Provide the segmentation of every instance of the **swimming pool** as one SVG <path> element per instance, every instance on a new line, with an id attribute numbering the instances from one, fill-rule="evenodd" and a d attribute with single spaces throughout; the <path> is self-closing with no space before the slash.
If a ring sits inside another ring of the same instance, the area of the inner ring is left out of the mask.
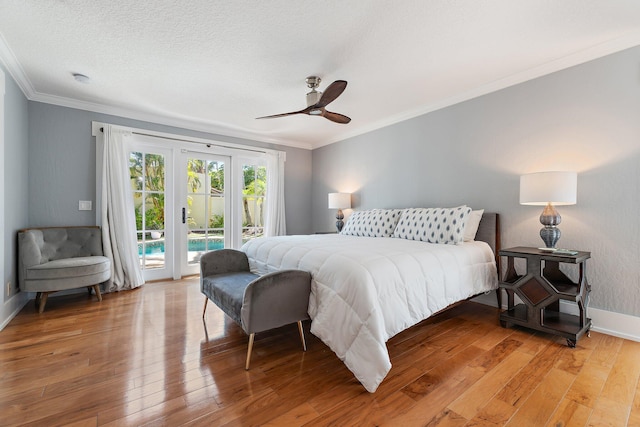
<path id="1" fill-rule="evenodd" d="M 220 239 L 208 239 L 208 243 L 206 238 L 200 238 L 196 239 L 188 239 L 188 252 L 202 252 L 210 250 L 224 249 L 224 241 Z M 145 255 L 164 254 L 165 250 L 165 243 L 164 239 L 154 240 L 145 242 Z M 143 253 L 143 244 L 139 242 L 138 245 L 138 253 L 141 257 Z"/>

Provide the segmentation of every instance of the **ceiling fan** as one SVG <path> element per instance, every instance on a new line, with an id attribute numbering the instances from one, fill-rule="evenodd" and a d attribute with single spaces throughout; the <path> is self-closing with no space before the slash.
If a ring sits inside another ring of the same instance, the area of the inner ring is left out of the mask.
<path id="1" fill-rule="evenodd" d="M 345 124 L 351 121 L 350 117 L 337 113 L 328 111 L 324 108 L 340 96 L 347 86 L 347 82 L 343 80 L 336 80 L 327 87 L 323 93 L 316 90 L 322 79 L 316 76 L 309 76 L 306 79 L 307 86 L 312 89 L 306 96 L 307 104 L 307 108 L 297 111 L 261 117 L 256 118 L 258 119 L 275 118 L 298 114 L 305 114 L 315 116 L 321 116 L 336 123 Z"/>

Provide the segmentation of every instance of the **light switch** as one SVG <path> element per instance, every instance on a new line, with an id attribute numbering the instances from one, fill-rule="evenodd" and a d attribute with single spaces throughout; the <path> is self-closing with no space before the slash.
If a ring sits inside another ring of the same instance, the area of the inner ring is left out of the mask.
<path id="1" fill-rule="evenodd" d="M 79 210 L 82 211 L 88 211 L 92 210 L 92 201 L 86 201 L 80 200 L 79 203 Z"/>

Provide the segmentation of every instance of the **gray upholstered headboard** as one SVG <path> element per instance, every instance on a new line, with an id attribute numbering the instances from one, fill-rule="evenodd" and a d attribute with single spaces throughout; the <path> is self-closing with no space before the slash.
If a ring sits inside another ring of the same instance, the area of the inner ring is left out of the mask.
<path id="1" fill-rule="evenodd" d="M 490 212 L 484 212 L 476 234 L 476 240 L 487 242 L 495 254 L 496 260 L 499 266 L 499 260 L 498 251 L 501 249 L 500 244 L 500 229 L 499 214 Z"/>

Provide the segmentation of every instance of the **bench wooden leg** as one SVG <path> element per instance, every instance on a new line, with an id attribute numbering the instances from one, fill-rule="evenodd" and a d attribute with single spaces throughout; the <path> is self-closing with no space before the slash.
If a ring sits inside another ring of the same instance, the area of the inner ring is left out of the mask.
<path id="1" fill-rule="evenodd" d="M 245 368 L 245 370 L 249 370 L 250 361 L 254 339 L 255 333 L 251 333 L 249 337 L 248 349 L 247 354 Z"/>
<path id="2" fill-rule="evenodd" d="M 101 302 L 102 300 L 102 298 L 100 290 L 99 285 L 95 284 L 97 285 L 93 285 L 92 287 L 95 293 L 98 300 L 99 301 Z"/>
<path id="3" fill-rule="evenodd" d="M 38 309 L 39 313 L 43 313 L 48 297 L 49 292 L 42 292 L 40 295 L 39 305 Z"/>
<path id="4" fill-rule="evenodd" d="M 205 296 L 205 300 L 204 305 L 202 316 L 204 319 L 206 311 L 207 307 L 208 301 L 209 300 L 207 296 Z"/>
<path id="5" fill-rule="evenodd" d="M 301 340 L 303 348 L 303 352 L 304 350 L 306 353 L 307 349 L 304 334 L 302 323 L 302 321 L 298 321 L 298 327 Z"/>

